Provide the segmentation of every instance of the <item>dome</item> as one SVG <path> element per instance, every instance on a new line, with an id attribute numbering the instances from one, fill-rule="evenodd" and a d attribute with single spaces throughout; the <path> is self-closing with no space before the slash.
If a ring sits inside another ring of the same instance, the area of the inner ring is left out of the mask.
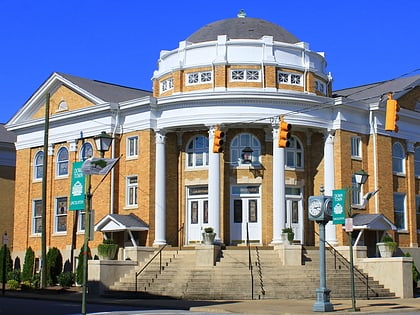
<path id="1" fill-rule="evenodd" d="M 238 18 L 231 18 L 217 21 L 206 25 L 191 35 L 185 40 L 188 42 L 197 43 L 217 40 L 217 35 L 227 35 L 228 39 L 259 39 L 263 36 L 273 36 L 273 40 L 275 41 L 293 44 L 300 42 L 295 36 L 283 28 L 273 23 L 261 19 L 244 17 L 244 15 L 238 14 Z"/>

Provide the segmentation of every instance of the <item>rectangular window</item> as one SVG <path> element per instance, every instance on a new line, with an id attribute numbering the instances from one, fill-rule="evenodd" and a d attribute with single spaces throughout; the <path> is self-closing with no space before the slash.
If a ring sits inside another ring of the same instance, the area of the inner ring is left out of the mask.
<path id="1" fill-rule="evenodd" d="M 406 230 L 406 214 L 405 207 L 406 209 L 405 203 L 405 199 L 406 195 L 403 193 L 394 193 L 394 222 L 398 230 Z"/>
<path id="2" fill-rule="evenodd" d="M 33 203 L 33 216 L 32 233 L 34 234 L 38 234 L 42 233 L 42 200 L 34 200 Z"/>
<path id="3" fill-rule="evenodd" d="M 257 211 L 257 200 L 253 199 L 250 199 L 248 202 L 248 222 L 253 223 L 258 222 Z"/>
<path id="4" fill-rule="evenodd" d="M 198 201 L 191 201 L 191 224 L 198 224 Z"/>
<path id="5" fill-rule="evenodd" d="M 326 87 L 325 83 L 317 80 L 315 82 L 315 86 L 316 90 L 322 93 L 322 94 L 326 94 Z"/>
<path id="6" fill-rule="evenodd" d="M 351 155 L 352 157 L 361 158 L 361 138 L 359 137 L 352 137 L 351 140 Z"/>
<path id="7" fill-rule="evenodd" d="M 260 71 L 258 70 L 240 70 L 236 69 L 238 70 L 232 70 L 231 73 L 231 80 L 234 81 L 260 81 Z"/>
<path id="8" fill-rule="evenodd" d="M 66 232 L 67 230 L 67 197 L 59 197 L 61 198 L 56 198 L 55 221 L 55 232 L 58 233 Z"/>
<path id="9" fill-rule="evenodd" d="M 85 231 L 85 223 L 86 218 L 85 214 L 86 214 L 85 210 L 79 210 L 78 212 L 77 210 L 78 216 L 78 231 L 81 232 Z"/>
<path id="10" fill-rule="evenodd" d="M 234 223 L 242 223 L 242 200 L 238 199 L 234 200 Z"/>
<path id="11" fill-rule="evenodd" d="M 355 205 L 360 205 L 361 203 L 361 188 L 357 182 L 356 181 L 354 176 L 352 176 L 352 201 L 351 203 Z"/>
<path id="12" fill-rule="evenodd" d="M 165 92 L 169 90 L 172 90 L 173 88 L 173 78 L 171 78 L 166 80 L 165 80 L 161 82 L 161 93 Z"/>
<path id="13" fill-rule="evenodd" d="M 302 86 L 303 85 L 302 76 L 301 74 L 294 73 L 278 72 L 277 75 L 277 80 L 279 84 L 283 84 L 296 85 Z"/>
<path id="14" fill-rule="evenodd" d="M 420 230 L 420 195 L 417 195 L 416 198 L 416 216 L 417 226 L 417 230 Z"/>
<path id="15" fill-rule="evenodd" d="M 212 81 L 212 72 L 208 71 L 204 72 L 188 73 L 186 76 L 186 81 L 187 85 L 201 84 L 206 83 L 211 83 Z"/>
<path id="16" fill-rule="evenodd" d="M 136 136 L 131 137 L 127 138 L 127 157 L 137 157 L 138 155 L 138 137 Z"/>
<path id="17" fill-rule="evenodd" d="M 138 180 L 137 176 L 129 176 L 128 178 L 127 176 L 126 189 L 126 205 L 129 207 L 137 206 L 137 198 L 138 184 Z"/>

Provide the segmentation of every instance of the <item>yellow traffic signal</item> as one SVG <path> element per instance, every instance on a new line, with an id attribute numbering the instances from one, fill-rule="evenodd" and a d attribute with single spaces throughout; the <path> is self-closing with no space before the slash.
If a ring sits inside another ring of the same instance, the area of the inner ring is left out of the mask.
<path id="1" fill-rule="evenodd" d="M 386 119 L 385 130 L 398 132 L 399 130 L 398 125 L 397 127 L 397 122 L 399 119 L 399 115 L 397 114 L 400 110 L 400 106 L 399 106 L 397 101 L 393 99 L 392 98 L 392 93 L 389 93 L 387 102 L 386 107 Z"/>
<path id="2" fill-rule="evenodd" d="M 223 151 L 223 146 L 224 142 L 223 138 L 224 136 L 224 132 L 218 129 L 217 128 L 214 132 L 213 145 L 213 153 L 222 153 Z"/>
<path id="3" fill-rule="evenodd" d="M 291 136 L 291 132 L 290 131 L 292 127 L 292 125 L 284 121 L 282 117 L 280 120 L 278 139 L 278 147 L 285 148 L 290 146 L 290 144 L 289 140 Z"/>

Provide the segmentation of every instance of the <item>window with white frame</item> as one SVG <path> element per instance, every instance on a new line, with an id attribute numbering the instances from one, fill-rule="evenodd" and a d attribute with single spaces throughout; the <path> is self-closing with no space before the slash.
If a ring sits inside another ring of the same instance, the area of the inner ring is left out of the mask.
<path id="1" fill-rule="evenodd" d="M 283 71 L 279 71 L 277 74 L 277 77 L 278 83 L 283 84 L 297 85 L 301 86 L 303 85 L 302 76 L 301 74 L 284 72 Z"/>
<path id="2" fill-rule="evenodd" d="M 55 232 L 58 233 L 62 233 L 67 231 L 67 197 L 58 197 L 60 198 L 56 198 L 55 221 Z"/>
<path id="3" fill-rule="evenodd" d="M 210 71 L 207 71 L 203 72 L 198 72 L 190 73 L 186 74 L 187 78 L 186 79 L 186 84 L 189 85 L 200 84 L 207 83 L 211 83 L 212 81 L 212 72 Z"/>
<path id="4" fill-rule="evenodd" d="M 77 229 L 80 233 L 81 232 L 85 231 L 85 227 L 86 221 L 85 223 L 86 218 L 85 214 L 86 214 L 85 210 L 79 210 L 78 212 L 77 210 L 78 220 Z"/>
<path id="5" fill-rule="evenodd" d="M 419 230 L 420 232 L 420 195 L 417 195 L 416 198 L 416 214 L 417 230 Z"/>
<path id="6" fill-rule="evenodd" d="M 250 165 L 259 165 L 260 163 L 261 146 L 260 142 L 257 137 L 249 133 L 241 133 L 233 138 L 230 148 L 231 158 L 231 162 L 233 166 Z"/>
<path id="7" fill-rule="evenodd" d="M 57 176 L 64 176 L 68 175 L 68 168 L 69 160 L 69 156 L 67 148 L 63 147 L 61 147 L 58 152 L 57 155 Z"/>
<path id="8" fill-rule="evenodd" d="M 303 149 L 300 141 L 297 137 L 293 136 L 289 139 L 290 146 L 286 148 L 286 166 L 292 168 L 302 168 L 304 167 L 303 162 Z"/>
<path id="9" fill-rule="evenodd" d="M 392 168 L 394 173 L 400 174 L 404 174 L 405 172 L 405 166 L 404 168 L 405 160 L 405 154 L 404 150 L 402 146 L 399 142 L 397 142 L 393 144 L 392 153 Z"/>
<path id="10" fill-rule="evenodd" d="M 415 172 L 415 176 L 420 177 L 420 147 L 416 147 L 414 153 Z"/>
<path id="11" fill-rule="evenodd" d="M 32 234 L 38 234 L 42 233 L 42 200 L 34 200 L 33 202 L 32 221 Z"/>
<path id="12" fill-rule="evenodd" d="M 204 167 L 208 166 L 209 160 L 209 142 L 208 137 L 202 135 L 198 135 L 191 139 L 187 145 L 186 151 L 187 159 L 187 164 L 186 164 L 188 168 L 200 167 Z"/>
<path id="13" fill-rule="evenodd" d="M 324 82 L 317 80 L 315 80 L 315 89 L 323 94 L 326 94 L 326 84 Z"/>
<path id="14" fill-rule="evenodd" d="M 394 223 L 398 230 L 406 230 L 406 195 L 403 193 L 394 193 L 393 198 L 394 196 Z"/>
<path id="15" fill-rule="evenodd" d="M 361 138 L 356 136 L 357 137 L 351 137 L 351 157 L 354 158 L 361 158 Z"/>
<path id="16" fill-rule="evenodd" d="M 258 70 L 234 69 L 236 70 L 231 70 L 231 81 L 260 81 L 260 71 Z"/>
<path id="17" fill-rule="evenodd" d="M 84 161 L 89 158 L 93 157 L 93 148 L 91 143 L 87 142 L 83 144 L 80 153 L 80 160 L 83 161 Z"/>
<path id="18" fill-rule="evenodd" d="M 34 179 L 42 179 L 43 175 L 43 165 L 44 153 L 41 151 L 40 151 L 35 155 L 34 162 Z"/>
<path id="19" fill-rule="evenodd" d="M 137 202 L 138 184 L 138 177 L 136 176 L 128 176 L 126 179 L 126 206 L 128 207 L 132 207 L 137 206 Z"/>
<path id="20" fill-rule="evenodd" d="M 126 147 L 127 152 L 126 153 L 128 158 L 138 157 L 138 138 L 137 136 L 127 137 L 127 149 Z"/>
<path id="21" fill-rule="evenodd" d="M 161 91 L 161 93 L 165 92 L 169 90 L 172 90 L 174 86 L 173 79 L 174 78 L 168 78 L 170 79 L 163 80 L 160 85 Z"/>
<path id="22" fill-rule="evenodd" d="M 362 193 L 361 189 L 362 189 L 361 185 L 358 184 L 354 175 L 352 177 L 352 184 L 351 195 L 351 204 L 358 205 L 362 204 L 361 203 L 362 197 Z"/>

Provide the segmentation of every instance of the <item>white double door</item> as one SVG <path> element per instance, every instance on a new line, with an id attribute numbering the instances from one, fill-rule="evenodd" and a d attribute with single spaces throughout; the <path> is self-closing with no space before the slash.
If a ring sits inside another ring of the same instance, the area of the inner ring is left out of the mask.
<path id="1" fill-rule="evenodd" d="M 262 232 L 261 219 L 262 221 L 261 209 L 260 186 L 233 186 L 232 188 L 230 210 L 230 236 L 231 244 L 243 244 L 247 242 L 247 240 L 254 244 L 261 244 L 262 236 Z"/>

